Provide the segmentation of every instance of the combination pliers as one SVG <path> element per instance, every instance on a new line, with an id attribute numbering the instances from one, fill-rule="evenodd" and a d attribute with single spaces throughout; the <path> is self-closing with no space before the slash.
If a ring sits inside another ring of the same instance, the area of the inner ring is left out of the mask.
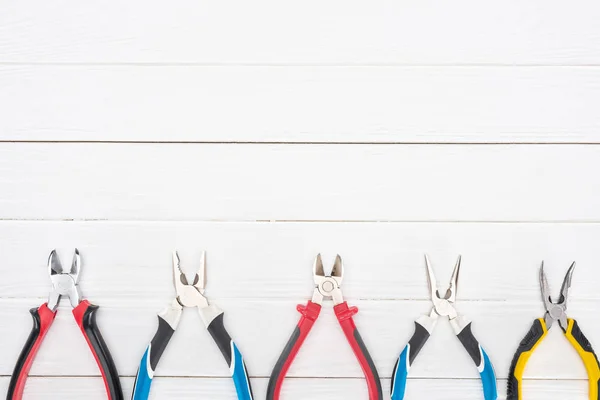
<path id="1" fill-rule="evenodd" d="M 429 315 L 421 316 L 415 323 L 415 331 L 412 337 L 400 355 L 392 374 L 391 400 L 404 400 L 408 372 L 418 354 L 433 332 L 439 317 L 447 317 L 457 337 L 477 366 L 482 381 L 485 400 L 497 400 L 497 393 L 496 376 L 489 358 L 472 333 L 471 321 L 457 312 L 453 305 L 456 300 L 457 286 L 461 262 L 461 257 L 459 256 L 448 288 L 444 296 L 440 296 L 435 276 L 428 257 L 425 255 L 425 261 L 433 309 Z"/>
<path id="2" fill-rule="evenodd" d="M 180 268 L 180 261 L 177 252 L 173 252 L 172 257 L 174 282 L 176 293 L 176 297 L 168 307 L 158 314 L 158 330 L 148 346 L 141 360 L 132 395 L 132 400 L 144 400 L 148 398 L 153 377 L 159 360 L 178 326 L 184 307 L 192 307 L 197 309 L 205 326 L 222 353 L 230 369 L 239 400 L 253 400 L 252 391 L 247 371 L 242 355 L 226 330 L 223 322 L 224 312 L 215 305 L 209 304 L 208 300 L 204 295 L 206 280 L 206 270 L 205 253 L 202 254 L 201 264 L 191 285 Z"/>
<path id="3" fill-rule="evenodd" d="M 553 303 L 550 289 L 542 262 L 539 275 L 542 297 L 546 311 L 544 317 L 535 320 L 529 331 L 521 342 L 515 354 L 511 364 L 508 380 L 507 395 L 507 400 L 522 400 L 522 378 L 528 360 L 547 334 L 549 330 L 556 321 L 568 340 L 576 350 L 583 361 L 588 374 L 589 386 L 589 400 L 599 400 L 600 370 L 598 359 L 590 343 L 581 331 L 577 322 L 573 319 L 568 318 L 566 314 L 568 295 L 575 266 L 575 261 L 568 270 L 564 278 L 558 303 Z"/>
<path id="4" fill-rule="evenodd" d="M 267 391 L 267 400 L 279 400 L 281 388 L 287 372 L 302 345 L 320 314 L 322 301 L 327 298 L 332 298 L 334 305 L 334 311 L 340 325 L 355 355 L 359 362 L 367 381 L 369 396 L 369 400 L 382 400 L 382 390 L 379 376 L 373 361 L 360 335 L 352 318 L 358 311 L 357 307 L 350 307 L 343 299 L 341 288 L 343 277 L 343 267 L 341 257 L 337 256 L 330 276 L 325 274 L 320 253 L 316 258 L 313 268 L 313 278 L 315 285 L 312 301 L 308 301 L 307 305 L 298 305 L 297 310 L 302 315 L 298 324 L 276 364 L 270 376 Z"/>
<path id="5" fill-rule="evenodd" d="M 123 395 L 118 373 L 109 351 L 96 324 L 96 313 L 99 307 L 82 298 L 78 284 L 81 263 L 79 253 L 76 248 L 70 271 L 64 271 L 59 258 L 55 251 L 51 252 L 48 261 L 48 271 L 53 288 L 49 295 L 48 301 L 39 307 L 30 310 L 33 320 L 33 327 L 15 366 L 8 389 L 7 400 L 21 400 L 30 368 L 39 349 L 56 316 L 58 306 L 62 297 L 68 297 L 73 308 L 72 313 L 97 363 L 103 378 L 108 400 L 123 400 Z"/>

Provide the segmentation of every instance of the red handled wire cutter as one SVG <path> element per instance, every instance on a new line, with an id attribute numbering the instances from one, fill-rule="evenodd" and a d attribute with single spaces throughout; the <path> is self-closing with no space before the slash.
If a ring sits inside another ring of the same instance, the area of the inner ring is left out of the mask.
<path id="1" fill-rule="evenodd" d="M 49 296 L 48 302 L 30 310 L 33 318 L 33 327 L 15 366 L 8 389 L 7 400 L 21 400 L 30 368 L 46 334 L 53 323 L 61 297 L 68 297 L 73 308 L 73 315 L 87 342 L 101 371 L 109 400 L 124 400 L 118 373 L 109 351 L 99 331 L 95 320 L 97 311 L 99 307 L 82 298 L 78 285 L 80 266 L 80 255 L 76 248 L 70 272 L 64 272 L 60 260 L 55 251 L 51 252 L 48 262 L 48 270 L 53 288 Z"/>
<path id="2" fill-rule="evenodd" d="M 332 270 L 331 275 L 325 275 L 322 260 L 319 253 L 315 261 L 313 269 L 313 276 L 315 287 L 312 301 L 308 301 L 307 305 L 298 305 L 297 309 L 302 316 L 295 330 L 278 360 L 271 374 L 267 391 L 267 400 L 278 400 L 284 378 L 295 357 L 315 322 L 319 316 L 323 299 L 332 298 L 334 305 L 334 312 L 349 343 L 359 362 L 367 381 L 369 396 L 369 400 L 382 400 L 382 389 L 378 373 L 352 318 L 359 310 L 355 307 L 350 307 L 343 299 L 342 292 L 340 287 L 343 279 L 343 267 L 341 257 L 337 256 Z"/>

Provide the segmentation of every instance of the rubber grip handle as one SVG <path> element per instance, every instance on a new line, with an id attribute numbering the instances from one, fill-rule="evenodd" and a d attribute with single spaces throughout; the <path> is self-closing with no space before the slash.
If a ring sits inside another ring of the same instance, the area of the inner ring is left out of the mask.
<path id="1" fill-rule="evenodd" d="M 532 354 L 547 334 L 548 331 L 544 319 L 536 319 L 533 323 L 529 331 L 521 342 L 514 356 L 510 367 L 507 386 L 507 400 L 522 400 L 522 377 L 527 363 Z"/>
<path id="2" fill-rule="evenodd" d="M 118 373 L 107 346 L 100 332 L 96 323 L 96 313 L 99 307 L 91 304 L 86 299 L 72 310 L 75 319 L 80 328 L 97 363 L 103 378 L 107 395 L 109 400 L 123 400 L 124 398 Z"/>
<path id="3" fill-rule="evenodd" d="M 251 386 L 246 367 L 242 355 L 226 330 L 223 320 L 225 315 L 222 313 L 211 321 L 207 328 L 213 339 L 219 348 L 230 369 L 236 390 L 238 399 L 241 400 L 252 400 L 253 398 Z"/>
<path id="4" fill-rule="evenodd" d="M 589 400 L 599 400 L 600 369 L 600 365 L 597 357 L 590 343 L 583 333 L 580 329 L 578 323 L 572 319 L 568 319 L 568 326 L 565 334 L 567 338 L 579 354 L 584 364 L 588 374 L 589 386 Z"/>
<path id="5" fill-rule="evenodd" d="M 157 365 L 175 330 L 160 316 L 158 316 L 158 326 L 157 331 L 147 348 L 140 362 L 133 389 L 132 400 L 144 400 L 148 399 L 153 378 Z"/>
<path id="6" fill-rule="evenodd" d="M 415 359 L 431 335 L 424 327 L 417 322 L 415 322 L 415 332 L 402 352 L 397 361 L 392 374 L 391 393 L 391 400 L 404 400 L 408 373 Z"/>
<path id="7" fill-rule="evenodd" d="M 7 400 L 21 400 L 22 398 L 27 378 L 37 352 L 41 345 L 45 336 L 52 324 L 57 313 L 47 308 L 47 302 L 39 307 L 30 309 L 33 320 L 33 326 L 28 338 L 19 356 L 11 377 L 7 394 Z"/>
<path id="8" fill-rule="evenodd" d="M 321 308 L 319 304 L 308 301 L 307 305 L 298 305 L 297 309 L 302 315 L 298 324 L 280 356 L 271 374 L 268 385 L 266 400 L 279 400 L 282 384 L 291 365 L 298 352 L 320 314 Z"/>
<path id="9" fill-rule="evenodd" d="M 347 301 L 334 306 L 334 311 L 345 335 L 362 369 L 367 382 L 369 395 L 369 400 L 381 400 L 383 397 L 380 379 L 374 363 L 357 329 L 352 317 L 358 312 L 358 307 L 348 307 Z"/>
<path id="10" fill-rule="evenodd" d="M 485 400 L 497 400 L 497 384 L 495 372 L 488 356 L 472 333 L 472 326 L 469 322 L 457 336 L 460 341 L 476 365 L 480 374 L 483 386 L 484 396 Z"/>

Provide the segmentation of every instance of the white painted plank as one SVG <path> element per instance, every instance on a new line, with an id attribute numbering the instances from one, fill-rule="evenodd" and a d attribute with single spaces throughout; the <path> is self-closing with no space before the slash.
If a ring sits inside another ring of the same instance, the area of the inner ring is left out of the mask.
<path id="1" fill-rule="evenodd" d="M 366 386 L 361 379 L 325 379 L 303 378 L 287 380 L 284 384 L 281 397 L 287 400 L 329 399 L 336 400 L 358 399 L 367 398 Z M 33 377 L 28 380 L 25 395 L 28 400 L 54 400 L 58 397 L 67 400 L 77 400 L 84 398 L 91 400 L 104 400 L 105 396 L 100 378 L 79 378 Z M 216 400 L 229 400 L 235 398 L 235 391 L 228 379 L 198 378 L 165 378 L 157 377 L 153 384 L 150 399 L 155 400 L 168 398 L 187 399 L 196 399 L 200 396 Z M 479 382 L 475 380 L 451 380 L 443 379 L 417 380 L 411 379 L 408 384 L 406 398 L 412 400 L 425 400 L 441 398 L 449 400 L 480 400 L 482 396 Z M 526 380 L 524 387 L 526 399 L 535 400 L 588 400 L 587 382 L 582 380 L 574 381 L 548 381 Z M 255 399 L 262 399 L 266 397 L 267 378 L 252 379 Z M 130 396 L 134 378 L 122 378 L 126 399 Z M 505 399 L 505 380 L 499 380 L 499 400 Z M 0 392 L 5 392 L 9 378 L 0 378 Z M 385 380 L 383 384 L 384 398 L 389 398 L 389 380 Z"/>
<path id="2" fill-rule="evenodd" d="M 250 375 L 254 377 L 268 377 L 300 317 L 294 306 L 306 299 L 284 300 L 213 299 L 225 311 L 227 328 L 244 355 Z M 399 354 L 413 333 L 415 318 L 430 311 L 430 303 L 423 301 L 378 301 L 363 300 L 350 302 L 361 309 L 355 321 L 382 378 L 389 378 Z M 474 332 L 490 356 L 499 377 L 507 376 L 512 356 L 534 319 L 544 315 L 540 302 L 525 303 L 485 301 L 471 302 L 458 302 L 458 310 L 474 321 Z M 120 373 L 127 376 L 135 375 L 142 353 L 157 329 L 156 312 L 166 305 L 168 301 L 118 301 L 99 298 L 97 302 L 103 306 L 97 317 L 104 337 L 110 347 Z M 322 314 L 290 370 L 289 377 L 363 377 L 362 372 L 347 344 L 330 305 L 323 307 Z M 228 367 L 194 311 L 185 312 L 180 326 L 157 368 L 156 376 L 229 377 Z M 95 376 L 99 371 L 66 305 L 59 312 L 52 330 L 48 335 L 31 371 L 33 375 Z M 416 361 L 410 373 L 412 378 L 448 378 L 475 379 L 479 377 L 476 367 L 453 334 L 448 322 L 442 321 Z M 539 379 L 583 379 L 587 376 L 583 364 L 559 329 L 554 329 L 532 357 L 525 377 Z M 9 375 L 31 326 L 31 318 L 26 310 L 40 303 L 36 299 L 24 300 L 2 300 L 0 311 L 4 321 L 11 322 L 0 328 L 2 335 L 0 369 L 1 375 Z M 594 302 L 572 301 L 570 309 L 591 341 L 600 336 L 600 325 L 597 321 Z"/>
<path id="3" fill-rule="evenodd" d="M 338 252 L 344 259 L 345 269 L 344 294 L 349 299 L 409 299 L 428 300 L 423 254 L 428 253 L 442 283 L 449 279 L 457 254 L 463 255 L 459 300 L 525 301 L 541 306 L 538 287 L 538 268 L 542 259 L 546 260 L 546 269 L 556 291 L 567 268 L 574 259 L 578 261 L 571 296 L 575 300 L 598 301 L 597 279 L 599 224 L 421 223 L 230 223 L 208 222 L 72 222 L 4 221 L 0 223 L 0 253 L 4 257 L 0 267 L 0 298 L 43 298 L 47 296 L 49 282 L 45 266 L 49 252 L 56 247 L 67 262 L 71 259 L 73 248 L 79 247 L 83 261 L 81 288 L 92 299 L 150 300 L 157 308 L 173 294 L 170 252 L 179 248 L 183 269 L 192 274 L 198 265 L 201 250 L 207 250 L 208 293 L 212 298 L 271 299 L 307 299 L 312 293 L 312 263 L 316 254 L 321 251 L 328 265 Z"/>
<path id="4" fill-rule="evenodd" d="M 305 1 L 300 4 L 292 1 L 262 0 L 249 3 L 240 0 L 215 2 L 186 0 L 167 5 L 158 1 L 112 2 L 98 6 L 68 0 L 50 3 L 36 1 L 27 5 L 19 3 L 6 5 L 0 17 L 0 60 L 7 62 L 36 63 L 198 63 L 227 64 L 437 64 L 596 64 L 600 62 L 600 32 L 597 22 L 600 17 L 600 7 L 597 2 L 585 0 L 564 8 L 564 2 L 535 0 L 525 3 L 511 0 L 496 4 L 483 4 L 475 0 L 459 0 L 449 3 L 432 0 L 405 2 L 378 0 L 366 3 L 356 0 Z"/>
<path id="5" fill-rule="evenodd" d="M 3 111 L 0 121 L 0 141 L 110 141 L 271 142 L 408 142 L 422 143 L 553 142 L 599 142 L 600 116 L 596 106 L 600 100 L 600 68 L 516 68 L 312 67 L 70 66 L 1 66 L 0 71 L 0 107 Z"/>
<path id="6" fill-rule="evenodd" d="M 588 179 L 589 173 L 600 168 L 600 146 L 539 146 L 347 145 L 213 145 L 107 144 L 36 144 L 2 143 L 0 147 L 0 219 L 100 219 L 123 220 L 288 220 L 417 221 L 596 221 L 600 219 L 600 181 Z"/>
<path id="7" fill-rule="evenodd" d="M 84 398 L 91 400 L 104 400 L 105 396 L 100 378 L 73 378 L 33 377 L 27 383 L 25 395 L 28 400 L 54 400 L 58 398 L 66 400 L 77 400 Z M 309 379 L 304 378 L 285 381 L 281 397 L 290 400 L 326 399 L 341 400 L 366 398 L 367 394 L 364 382 L 359 379 Z M 200 396 L 216 400 L 229 400 L 236 397 L 231 383 L 227 379 L 187 378 L 158 378 L 154 381 L 150 399 L 155 400 L 168 398 L 187 399 L 196 399 Z M 480 400 L 482 396 L 478 382 L 474 380 L 452 380 L 435 379 L 431 380 L 409 380 L 406 397 L 411 400 L 425 400 L 441 398 L 449 400 Z M 536 400 L 588 400 L 587 381 L 526 381 L 524 388 L 527 399 Z M 255 399 L 262 399 L 266 396 L 267 378 L 253 379 Z M 133 378 L 123 378 L 125 397 L 129 398 L 133 384 Z M 501 380 L 499 384 L 499 400 L 505 399 L 504 393 L 505 381 Z M 8 384 L 8 378 L 0 378 L 0 392 L 4 392 Z M 389 398 L 389 380 L 383 382 L 385 398 Z"/>

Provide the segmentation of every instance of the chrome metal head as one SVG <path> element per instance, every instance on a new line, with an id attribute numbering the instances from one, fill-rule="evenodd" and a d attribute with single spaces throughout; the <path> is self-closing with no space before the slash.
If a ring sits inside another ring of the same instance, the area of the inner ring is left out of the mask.
<path id="1" fill-rule="evenodd" d="M 206 282 L 206 263 L 205 252 L 202 253 L 201 262 L 200 266 L 197 272 L 194 276 L 194 281 L 190 284 L 186 276 L 180 269 L 180 260 L 177 251 L 172 252 L 173 273 L 174 283 L 177 296 L 177 301 L 184 307 L 196 307 L 203 308 L 208 306 L 208 300 L 203 296 Z"/>
<path id="2" fill-rule="evenodd" d="M 60 259 L 55 250 L 51 251 L 48 261 L 48 271 L 52 284 L 53 288 L 49 295 L 48 302 L 48 308 L 55 312 L 60 302 L 62 296 L 68 296 L 72 307 L 76 307 L 81 301 L 81 296 L 78 285 L 81 260 L 78 249 L 75 249 L 74 255 L 71 267 L 69 272 L 64 272 Z"/>
<path id="3" fill-rule="evenodd" d="M 543 301 L 546 311 L 544 319 L 546 324 L 547 329 L 550 329 L 554 322 L 557 321 L 565 333 L 568 326 L 568 320 L 566 312 L 569 291 L 575 266 L 575 262 L 572 263 L 564 278 L 558 302 L 553 302 L 550 288 L 544 268 L 544 263 L 542 262 L 540 269 L 540 284 Z"/>
<path id="4" fill-rule="evenodd" d="M 427 270 L 427 274 L 431 297 L 434 307 L 434 311 L 441 316 L 447 316 L 452 319 L 456 317 L 457 313 L 452 304 L 455 303 L 461 264 L 461 256 L 458 257 L 451 279 L 444 296 L 442 297 L 439 290 L 433 269 L 430 262 L 429 257 L 425 254 L 425 261 Z"/>
<path id="5" fill-rule="evenodd" d="M 325 275 L 322 259 L 320 254 L 318 254 L 313 265 L 313 279 L 316 287 L 315 288 L 312 300 L 315 303 L 321 304 L 324 298 L 331 298 L 335 305 L 339 304 L 343 302 L 343 298 L 341 290 L 341 286 L 343 279 L 343 264 L 340 255 L 337 255 L 330 275 Z"/>

